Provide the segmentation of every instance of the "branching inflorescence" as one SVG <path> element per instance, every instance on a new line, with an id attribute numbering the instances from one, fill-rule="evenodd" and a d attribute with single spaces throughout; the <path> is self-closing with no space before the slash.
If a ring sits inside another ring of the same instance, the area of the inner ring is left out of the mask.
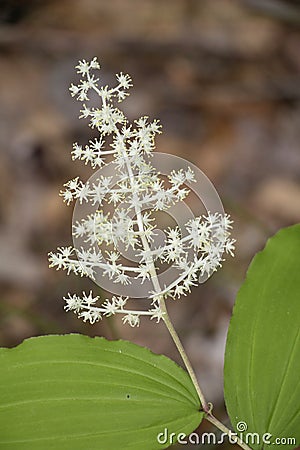
<path id="1" fill-rule="evenodd" d="M 96 181 L 83 183 L 78 177 L 66 183 L 61 195 L 68 205 L 75 200 L 81 204 L 90 204 L 96 210 L 73 224 L 73 237 L 82 239 L 89 246 L 58 248 L 57 253 L 49 252 L 50 266 L 93 279 L 98 272 L 113 282 L 126 286 L 138 279 L 142 286 L 145 281 L 151 282 L 152 288 L 148 295 L 151 305 L 148 310 L 127 309 L 128 297 L 115 296 L 102 302 L 91 293 L 80 296 L 70 293 L 65 299 L 65 310 L 72 311 L 85 321 L 95 323 L 103 317 L 121 313 L 123 317 L 123 322 L 138 326 L 142 314 L 158 321 L 165 315 L 161 304 L 167 297 L 177 298 L 190 292 L 191 287 L 198 284 L 199 276 L 209 276 L 221 266 L 224 252 L 233 254 L 234 240 L 230 238 L 231 220 L 227 214 L 215 213 L 190 219 L 185 223 L 184 230 L 178 226 L 164 230 L 166 240 L 161 246 L 153 246 L 155 231 L 155 211 L 166 211 L 175 203 L 184 201 L 189 193 L 185 183 L 195 181 L 192 169 L 171 171 L 166 181 L 151 164 L 151 155 L 155 147 L 155 135 L 161 132 L 161 126 L 157 120 L 149 121 L 148 117 L 141 117 L 131 125 L 121 110 L 115 106 L 128 96 L 128 90 L 132 85 L 130 76 L 121 73 L 116 75 L 117 83 L 116 87 L 100 86 L 93 72 L 101 68 L 95 57 L 91 62 L 81 61 L 76 68 L 82 79 L 78 85 L 70 85 L 71 94 L 83 103 L 80 118 L 89 119 L 91 128 L 98 130 L 100 136 L 85 146 L 74 143 L 72 153 L 72 160 L 79 159 L 97 169 L 112 163 L 113 176 L 106 176 L 100 173 Z M 164 264 L 171 265 L 177 275 L 169 284 L 161 285 L 158 274 Z M 125 263 L 120 248 L 131 251 L 135 256 L 136 265 Z M 101 98 L 101 107 L 87 107 L 91 91 Z M 105 211 L 105 206 L 113 207 L 113 213 Z"/>

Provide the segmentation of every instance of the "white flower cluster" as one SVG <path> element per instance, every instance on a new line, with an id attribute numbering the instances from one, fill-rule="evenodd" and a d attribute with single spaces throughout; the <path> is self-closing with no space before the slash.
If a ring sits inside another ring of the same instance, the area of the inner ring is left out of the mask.
<path id="1" fill-rule="evenodd" d="M 50 266 L 93 279 L 98 272 L 113 282 L 128 285 L 134 280 L 140 280 L 141 285 L 148 279 L 152 284 L 152 289 L 149 293 L 151 304 L 149 310 L 132 310 L 126 308 L 128 297 L 114 297 L 101 303 L 99 297 L 93 297 L 92 293 L 80 297 L 74 294 L 64 298 L 66 303 L 65 309 L 72 311 L 85 321 L 93 323 L 106 316 L 122 313 L 124 322 L 137 327 L 141 315 L 147 315 L 158 321 L 164 318 L 160 303 L 166 297 L 176 298 L 187 294 L 194 285 L 198 284 L 199 275 L 209 275 L 222 265 L 224 251 L 233 255 L 234 240 L 230 238 L 231 221 L 228 215 L 216 213 L 191 219 L 185 225 L 183 230 L 176 227 L 165 230 L 166 240 L 162 246 L 153 247 L 155 236 L 155 220 L 152 214 L 156 211 L 165 211 L 176 203 L 184 200 L 189 192 L 185 184 L 195 181 L 192 169 L 172 171 L 167 180 L 163 179 L 150 163 L 150 157 L 155 147 L 154 136 L 162 131 L 157 120 L 150 122 L 148 117 L 142 117 L 131 124 L 115 104 L 125 99 L 132 84 L 129 76 L 121 73 L 117 77 L 117 85 L 112 88 L 105 86 L 98 87 L 98 80 L 92 72 L 100 68 L 96 58 L 90 62 L 80 61 L 76 71 L 83 77 L 78 85 L 71 85 L 71 95 L 83 102 L 88 101 L 89 91 L 94 91 L 102 99 L 100 108 L 88 107 L 84 102 L 80 118 L 89 118 L 91 128 L 97 128 L 100 136 L 83 147 L 77 143 L 73 144 L 72 158 L 82 160 L 94 168 L 101 167 L 109 163 L 113 164 L 113 176 L 99 175 L 95 182 L 82 182 L 78 177 L 67 182 L 60 194 L 68 205 L 74 200 L 95 206 L 95 212 L 73 224 L 73 237 L 82 239 L 89 247 L 75 249 L 71 247 L 58 248 L 57 253 L 49 252 Z M 164 263 L 176 269 L 176 279 L 167 285 L 161 286 L 159 280 L 159 270 Z M 130 249 L 139 261 L 135 266 L 125 263 L 119 250 L 120 246 L 126 250 Z M 108 206 L 113 207 L 114 213 L 104 211 Z"/>
<path id="2" fill-rule="evenodd" d="M 92 324 L 102 319 L 102 316 L 108 317 L 118 313 L 124 314 L 123 319 L 122 318 L 123 323 L 127 323 L 133 327 L 139 325 L 139 312 L 129 310 L 124 308 L 127 302 L 128 298 L 119 297 L 113 296 L 111 300 L 107 299 L 103 302 L 102 302 L 100 307 L 96 306 L 99 300 L 98 296 L 94 297 L 91 290 L 88 296 L 84 291 L 82 297 L 80 297 L 75 294 L 68 294 L 68 297 L 63 297 L 66 303 L 65 308 L 66 311 L 72 311 L 78 314 L 78 317 L 83 319 L 84 322 L 88 321 Z M 148 311 L 144 311 L 143 314 L 146 315 L 151 316 L 151 319 L 156 318 L 158 323 L 162 317 L 162 313 L 158 305 L 156 305 Z"/>

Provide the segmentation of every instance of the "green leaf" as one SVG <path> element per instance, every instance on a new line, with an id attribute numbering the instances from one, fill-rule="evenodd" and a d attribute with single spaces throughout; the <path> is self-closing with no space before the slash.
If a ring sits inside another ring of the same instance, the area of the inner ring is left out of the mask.
<path id="1" fill-rule="evenodd" d="M 248 433 L 258 433 L 261 437 L 265 433 L 272 434 L 271 442 L 278 438 L 296 438 L 297 444 L 289 443 L 276 445 L 276 448 L 293 448 L 300 444 L 300 247 L 300 224 L 282 230 L 269 240 L 264 250 L 256 255 L 249 268 L 246 280 L 238 294 L 228 333 L 226 349 L 224 377 L 225 381 L 225 398 L 228 411 L 232 424 L 237 431 L 242 425 L 238 422 L 246 422 Z M 250 448 L 260 449 L 270 447 L 262 442 L 254 444 L 249 441 Z"/>
<path id="2" fill-rule="evenodd" d="M 10 349 L 0 349 L 0 450 L 101 450 L 128 449 L 135 450 L 165 448 L 169 446 L 167 441 L 164 446 L 158 443 L 156 436 L 167 428 L 169 433 L 189 433 L 197 427 L 203 417 L 196 392 L 190 379 L 186 372 L 165 356 L 154 354 L 148 350 L 126 341 L 108 341 L 103 338 L 91 338 L 80 335 L 53 335 L 28 339 L 17 347 Z M 161 436 L 161 443 L 165 439 Z"/>

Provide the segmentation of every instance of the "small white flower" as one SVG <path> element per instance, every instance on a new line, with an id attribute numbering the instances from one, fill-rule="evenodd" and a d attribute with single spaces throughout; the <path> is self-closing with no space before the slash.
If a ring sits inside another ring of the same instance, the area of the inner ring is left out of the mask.
<path id="1" fill-rule="evenodd" d="M 128 74 L 126 74 L 124 75 L 121 71 L 121 73 L 116 75 L 116 77 L 118 81 L 121 88 L 128 89 L 133 86 L 131 78 Z"/>
<path id="2" fill-rule="evenodd" d="M 67 294 L 70 296 L 62 298 L 65 300 L 66 304 L 64 308 L 67 311 L 71 311 L 78 312 L 81 310 L 82 306 L 82 300 L 76 294 L 70 295 L 72 294 Z"/>
<path id="3" fill-rule="evenodd" d="M 63 197 L 63 201 L 69 205 L 73 200 L 74 199 L 73 194 L 70 190 L 63 190 L 65 191 L 60 191 L 60 195 Z"/>
<path id="4" fill-rule="evenodd" d="M 119 308 L 117 304 L 115 302 L 113 298 L 112 301 L 106 300 L 102 305 L 104 311 L 103 314 L 108 317 L 112 315 L 116 314 Z"/>
<path id="5" fill-rule="evenodd" d="M 180 170 L 176 172 L 175 170 L 172 171 L 169 177 L 171 183 L 176 186 L 180 186 L 181 185 L 185 182 L 186 178 L 185 174 L 181 168 Z"/>
<path id="6" fill-rule="evenodd" d="M 85 106 L 87 105 L 83 104 L 83 109 L 79 112 L 83 113 L 78 117 L 81 118 L 89 118 L 87 117 L 91 116 L 91 109 Z"/>
<path id="7" fill-rule="evenodd" d="M 78 189 L 77 193 L 77 197 L 79 200 L 80 204 L 84 203 L 83 202 L 83 201 L 88 202 L 90 193 L 91 193 L 91 190 L 88 182 L 85 184 L 81 185 Z"/>
<path id="8" fill-rule="evenodd" d="M 89 73 L 90 67 L 90 63 L 89 63 L 83 59 L 82 61 L 79 61 L 79 63 L 75 68 L 77 69 L 77 73 L 79 73 L 83 75 L 84 76 Z"/>
<path id="9" fill-rule="evenodd" d="M 96 57 L 94 57 L 90 63 L 90 67 L 93 69 L 100 69 L 100 65 Z"/>
<path id="10" fill-rule="evenodd" d="M 115 303 L 118 308 L 118 309 L 123 310 L 123 309 L 126 304 L 128 300 L 128 297 L 123 298 L 123 297 L 118 296 L 113 298 Z"/>
<path id="11" fill-rule="evenodd" d="M 164 314 L 161 309 L 159 305 L 155 305 L 154 307 L 149 310 L 152 314 L 151 316 L 151 320 L 154 319 L 156 319 L 156 323 L 159 323 L 161 319 L 162 319 Z"/>
<path id="12" fill-rule="evenodd" d="M 116 283 L 120 283 L 124 285 L 127 285 L 131 283 L 130 278 L 130 277 L 123 272 L 118 275 L 117 276 L 114 281 Z"/>
<path id="13" fill-rule="evenodd" d="M 78 316 L 78 317 L 83 319 L 84 323 L 85 322 L 89 321 L 92 325 L 93 324 L 101 319 L 101 315 L 98 311 L 94 310 L 83 310 Z"/>
<path id="14" fill-rule="evenodd" d="M 127 323 L 132 327 L 135 327 L 140 325 L 140 320 L 139 315 L 130 313 L 130 314 L 125 315 L 122 319 L 122 320 L 124 324 Z"/>
<path id="15" fill-rule="evenodd" d="M 72 83 L 69 89 L 71 93 L 72 98 L 73 97 L 78 94 L 80 90 L 79 87 L 73 84 Z"/>
<path id="16" fill-rule="evenodd" d="M 195 175 L 191 168 L 189 167 L 187 171 L 185 171 L 185 180 L 189 182 L 196 182 L 195 177 Z"/>

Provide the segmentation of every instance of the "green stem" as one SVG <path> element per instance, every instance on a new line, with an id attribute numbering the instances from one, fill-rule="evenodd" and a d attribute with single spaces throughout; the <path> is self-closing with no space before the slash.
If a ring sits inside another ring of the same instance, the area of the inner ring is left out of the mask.
<path id="1" fill-rule="evenodd" d="M 251 448 L 238 437 L 237 434 L 232 431 L 228 428 L 211 414 L 212 413 L 209 413 L 205 415 L 206 420 L 207 420 L 217 427 L 217 428 L 225 433 L 230 437 L 234 438 L 236 440 L 236 444 L 237 444 L 242 448 L 246 450 L 251 450 Z"/>
<path id="2" fill-rule="evenodd" d="M 163 312 L 164 313 L 163 318 L 165 324 L 177 348 L 194 385 L 199 397 L 203 411 L 209 413 L 210 407 L 206 400 L 198 383 L 196 375 L 194 371 L 187 355 L 177 333 L 172 323 L 168 314 L 165 302 L 162 298 L 160 301 L 160 305 Z"/>
<path id="3" fill-rule="evenodd" d="M 165 300 L 161 298 L 160 303 L 161 308 L 164 314 L 163 317 L 164 322 L 172 338 L 183 361 L 193 383 L 200 400 L 202 408 L 204 412 L 204 417 L 210 422 L 214 425 L 220 430 L 225 433 L 230 437 L 234 437 L 238 445 L 245 450 L 251 450 L 251 448 L 247 445 L 232 431 L 212 415 L 212 404 L 206 401 L 205 397 L 199 384 L 195 373 L 188 357 L 177 333 L 171 321 L 166 308 Z"/>

